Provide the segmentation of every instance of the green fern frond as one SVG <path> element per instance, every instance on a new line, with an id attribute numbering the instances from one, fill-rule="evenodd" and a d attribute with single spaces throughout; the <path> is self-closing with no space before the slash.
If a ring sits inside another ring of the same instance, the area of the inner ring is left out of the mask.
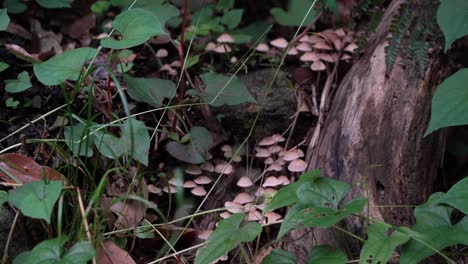
<path id="1" fill-rule="evenodd" d="M 386 55 L 386 60 L 387 72 L 390 72 L 392 69 L 400 52 L 402 45 L 404 39 L 407 31 L 410 26 L 413 19 L 412 15 L 407 5 L 403 5 L 400 9 L 400 15 L 395 16 L 389 28 L 389 30 L 392 35 L 388 40 L 389 44 L 385 49 Z"/>

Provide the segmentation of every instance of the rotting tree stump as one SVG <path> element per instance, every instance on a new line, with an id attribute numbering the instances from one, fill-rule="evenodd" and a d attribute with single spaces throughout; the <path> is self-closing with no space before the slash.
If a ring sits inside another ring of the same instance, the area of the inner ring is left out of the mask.
<path id="1" fill-rule="evenodd" d="M 387 8 L 375 35 L 369 40 L 366 52 L 352 67 L 340 84 L 324 123 L 316 146 L 308 149 L 309 169 L 321 169 L 324 175 L 351 184 L 352 190 L 345 200 L 360 197 L 369 197 L 369 206 L 364 213 L 375 219 L 383 220 L 391 224 L 410 227 L 414 222 L 412 208 L 391 207 L 393 205 L 415 205 L 424 203 L 434 190 L 445 148 L 445 132 L 437 132 L 423 138 L 430 116 L 431 99 L 437 85 L 454 71 L 453 67 L 447 67 L 448 63 L 444 56 L 432 54 L 424 75 L 418 74 L 416 67 L 397 62 L 391 71 L 387 72 L 385 61 L 385 48 L 389 34 L 389 26 L 393 18 L 398 15 L 398 8 L 407 1 L 393 0 Z M 305 263 L 307 254 L 314 245 L 330 244 L 343 249 L 355 257 L 359 256 L 360 242 L 333 229 L 311 229 L 305 228 L 291 232 L 283 239 L 282 248 L 294 254 L 298 263 Z M 365 221 L 357 217 L 351 217 L 343 222 L 343 228 L 362 237 L 365 230 Z M 377 207 L 383 204 L 390 207 Z"/>

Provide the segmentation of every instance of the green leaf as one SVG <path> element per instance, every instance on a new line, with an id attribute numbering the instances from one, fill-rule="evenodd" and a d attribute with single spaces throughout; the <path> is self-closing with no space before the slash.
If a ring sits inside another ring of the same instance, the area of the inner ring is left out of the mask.
<path id="1" fill-rule="evenodd" d="M 416 219 L 416 223 L 411 229 L 405 228 L 398 228 L 399 231 L 409 235 L 413 239 L 403 245 L 401 253 L 400 263 L 405 264 L 417 263 L 429 256 L 435 254 L 434 249 L 441 250 L 447 247 L 459 244 L 468 245 L 468 217 L 466 216 L 457 223 L 453 225 L 450 218 L 453 209 L 447 206 L 439 204 L 440 199 L 446 194 L 440 193 L 434 193 L 425 204 L 420 205 L 415 208 L 414 213 Z"/>
<path id="2" fill-rule="evenodd" d="M 132 156 L 136 160 L 143 164 L 143 165 L 148 166 L 148 160 L 150 144 L 150 138 L 149 133 L 144 123 L 144 122 L 137 120 L 133 118 L 128 118 L 124 123 L 122 129 L 122 138 L 121 144 L 123 145 L 126 154 Z"/>
<path id="3" fill-rule="evenodd" d="M 228 27 L 228 29 L 233 29 L 237 27 L 240 23 L 242 18 L 243 13 L 243 9 L 234 9 L 224 14 L 221 19 L 220 22 Z"/>
<path id="4" fill-rule="evenodd" d="M 275 20 L 280 24 L 284 26 L 300 26 L 309 9 L 313 2 L 314 1 L 308 0 L 289 0 L 288 9 L 287 11 L 279 8 L 271 8 L 270 12 Z M 314 18 L 318 15 L 318 11 L 312 10 L 303 22 L 302 26 L 306 26 L 311 23 Z"/>
<path id="5" fill-rule="evenodd" d="M 62 187 L 62 183 L 59 181 L 52 181 L 47 184 L 42 181 L 33 181 L 9 192 L 8 201 L 14 206 L 21 210 L 23 214 L 31 218 L 42 219 L 49 223 L 54 205 L 58 199 L 60 195 Z"/>
<path id="6" fill-rule="evenodd" d="M 325 7 L 332 11 L 335 16 L 339 15 L 339 9 L 338 11 L 337 1 L 335 0 L 326 0 L 325 3 Z"/>
<path id="7" fill-rule="evenodd" d="M 216 10 L 220 11 L 224 13 L 225 13 L 230 9 L 234 7 L 234 0 L 219 0 L 216 5 Z"/>
<path id="8" fill-rule="evenodd" d="M 298 201 L 298 198 L 296 193 L 298 189 L 303 183 L 312 181 L 320 175 L 320 170 L 313 170 L 304 174 L 299 177 L 298 181 L 281 188 L 273 197 L 271 201 L 267 205 L 263 211 L 266 212 L 270 211 L 287 206 L 292 205 Z"/>
<path id="9" fill-rule="evenodd" d="M 93 155 L 93 151 L 92 146 L 94 142 L 94 136 L 88 126 L 80 123 L 74 126 L 68 126 L 64 128 L 64 134 L 65 142 L 75 156 L 83 156 L 90 157 Z"/>
<path id="10" fill-rule="evenodd" d="M 199 250 L 195 260 L 195 264 L 207 264 L 226 254 L 237 246 L 240 242 L 249 242 L 255 239 L 262 231 L 262 227 L 256 222 L 251 222 L 244 225 L 241 225 L 246 214 L 235 214 L 230 217 L 219 222 L 218 227 L 210 236 L 208 239 L 208 244 Z"/>
<path id="11" fill-rule="evenodd" d="M 18 14 L 23 12 L 27 9 L 27 5 L 26 5 L 18 0 L 4 0 L 3 3 L 3 7 L 7 9 L 8 13 L 14 14 Z"/>
<path id="12" fill-rule="evenodd" d="M 22 92 L 32 87 L 32 85 L 30 81 L 29 74 L 25 71 L 24 71 L 19 74 L 18 75 L 18 79 L 14 80 L 6 80 L 5 83 L 5 91 L 9 92 L 10 93 L 17 93 Z"/>
<path id="13" fill-rule="evenodd" d="M 18 107 L 19 103 L 19 101 L 15 101 L 12 97 L 10 97 L 5 101 L 5 105 L 8 107 L 15 109 Z"/>
<path id="14" fill-rule="evenodd" d="M 171 4 L 166 2 L 166 0 L 139 0 L 134 4 L 133 8 L 139 8 L 144 9 L 151 12 L 159 19 L 160 23 L 164 26 L 168 20 L 179 15 L 179 9 Z M 127 9 L 133 4 L 134 0 L 112 0 L 111 3 L 112 5 L 119 6 L 123 9 Z"/>
<path id="15" fill-rule="evenodd" d="M 152 12 L 139 8 L 128 10 L 123 12 L 116 17 L 113 23 L 113 27 L 120 33 L 121 39 L 117 40 L 111 37 L 103 39 L 100 44 L 104 47 L 115 49 L 123 49 L 141 45 L 154 36 L 166 35 L 159 20 Z"/>
<path id="16" fill-rule="evenodd" d="M 445 39 L 445 52 L 448 50 L 454 41 L 468 34 L 468 1 L 464 0 L 441 0 L 441 2 L 437 12 L 437 20 L 440 27 L 444 35 Z"/>
<path id="17" fill-rule="evenodd" d="M 6 30 L 10 21 L 10 19 L 7 13 L 7 9 L 0 9 L 0 31 L 2 31 Z"/>
<path id="18" fill-rule="evenodd" d="M 440 128 L 451 126 L 455 126 L 468 124 L 468 102 L 467 104 L 468 96 L 468 68 L 460 70 L 449 77 L 440 84 L 435 93 L 432 99 L 431 118 L 429 126 L 425 133 L 425 136 Z"/>
<path id="19" fill-rule="evenodd" d="M 293 254 L 283 250 L 277 249 L 273 249 L 269 255 L 268 255 L 262 260 L 261 264 L 294 264 L 296 263 L 296 259 L 294 255 Z"/>
<path id="20" fill-rule="evenodd" d="M 8 201 L 8 193 L 4 191 L 0 191 L 0 208 L 2 208 L 3 204 Z"/>
<path id="21" fill-rule="evenodd" d="M 390 258 L 396 247 L 408 241 L 410 238 L 408 235 L 395 230 L 388 237 L 388 232 L 389 228 L 385 225 L 380 223 L 374 223 L 368 227 L 367 232 L 368 238 L 365 243 L 361 251 L 360 258 L 360 264 L 369 263 L 387 263 Z"/>
<path id="22" fill-rule="evenodd" d="M 123 145 L 122 144 L 121 139 L 110 134 L 99 131 L 98 130 L 95 134 L 95 143 L 94 143 L 99 152 L 103 155 L 108 158 L 115 159 L 119 158 L 125 151 L 125 149 Z"/>
<path id="23" fill-rule="evenodd" d="M 80 263 L 85 264 L 93 258 L 96 254 L 96 253 L 93 247 L 89 241 L 82 241 L 73 245 L 69 250 L 63 257 L 61 262 L 63 263 L 82 264 Z"/>
<path id="24" fill-rule="evenodd" d="M 350 190 L 349 184 L 342 182 L 337 181 L 327 177 L 318 177 L 310 182 L 306 182 L 299 187 L 296 192 L 299 202 L 299 203 L 307 205 L 310 207 L 319 207 L 324 206 L 337 208 L 339 203 Z"/>
<path id="25" fill-rule="evenodd" d="M 307 264 L 342 264 L 347 263 L 347 258 L 345 254 L 340 250 L 335 248 L 328 245 L 320 245 L 322 246 L 317 246 L 311 249 L 307 260 Z"/>
<path id="26" fill-rule="evenodd" d="M 39 81 L 45 85 L 58 85 L 62 83 L 66 80 L 70 80 L 75 81 L 80 77 L 83 67 L 86 61 L 90 60 L 96 54 L 96 50 L 92 48 L 85 47 L 67 51 L 61 54 L 57 55 L 46 61 L 42 63 L 34 65 L 34 72 Z"/>
<path id="27" fill-rule="evenodd" d="M 460 181 L 450 188 L 450 190 L 437 202 L 447 204 L 461 211 L 466 215 L 468 215 L 468 177 L 466 177 Z"/>
<path id="28" fill-rule="evenodd" d="M 170 155 L 180 160 L 188 163 L 197 164 L 203 163 L 205 161 L 205 157 L 209 149 L 213 143 L 213 138 L 210 132 L 206 128 L 202 127 L 192 127 L 189 132 L 190 138 L 190 144 L 182 144 L 178 142 L 170 142 L 166 145 L 166 149 Z"/>
<path id="29" fill-rule="evenodd" d="M 235 105 L 248 102 L 252 103 L 256 103 L 256 101 L 245 86 L 240 79 L 235 76 L 230 77 L 226 77 L 215 73 L 206 73 L 201 75 L 202 80 L 205 85 L 205 89 L 203 93 L 199 94 L 202 102 L 210 104 L 214 106 L 229 105 Z"/>
<path id="30" fill-rule="evenodd" d="M 124 74 L 124 79 L 128 86 L 127 92 L 132 99 L 149 104 L 156 107 L 160 107 L 162 105 L 164 98 L 171 98 L 175 95 L 176 91 L 176 85 L 172 81 L 155 78 L 134 78 Z"/>
<path id="31" fill-rule="evenodd" d="M 1 72 L 7 69 L 9 66 L 7 63 L 1 62 L 0 63 L 0 72 Z"/>
<path id="32" fill-rule="evenodd" d="M 72 0 L 36 0 L 37 3 L 43 7 L 48 8 L 66 8 L 71 7 L 70 3 L 74 1 Z"/>

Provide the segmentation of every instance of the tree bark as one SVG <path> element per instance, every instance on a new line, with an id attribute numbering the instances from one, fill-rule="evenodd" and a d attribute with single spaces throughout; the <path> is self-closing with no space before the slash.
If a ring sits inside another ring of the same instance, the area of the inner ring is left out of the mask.
<path id="1" fill-rule="evenodd" d="M 445 133 L 435 133 L 423 138 L 429 120 L 432 95 L 438 85 L 453 69 L 444 66 L 442 56 L 432 56 L 425 73 L 422 77 L 417 72 L 416 67 L 397 62 L 391 71 L 387 71 L 385 60 L 385 48 L 389 34 L 388 28 L 394 16 L 398 15 L 398 9 L 405 1 L 393 0 L 387 9 L 373 38 L 369 40 L 366 54 L 357 61 L 346 75 L 339 86 L 316 146 L 309 147 L 307 156 L 309 163 L 309 169 L 321 169 L 324 175 L 351 184 L 352 190 L 345 200 L 360 197 L 368 197 L 370 203 L 364 213 L 372 217 L 394 225 L 409 226 L 414 223 L 412 208 L 394 207 L 400 205 L 415 205 L 424 203 L 432 193 L 444 152 Z M 351 239 L 345 247 L 342 240 L 343 234 L 332 229 L 316 229 L 312 232 L 308 228 L 290 233 L 285 239 L 283 247 L 296 255 L 298 263 L 305 263 L 306 255 L 314 245 L 329 244 L 346 249 L 358 256 L 359 240 Z M 344 227 L 349 231 L 362 237 L 365 230 L 365 222 L 362 218 L 352 217 L 344 221 Z"/>

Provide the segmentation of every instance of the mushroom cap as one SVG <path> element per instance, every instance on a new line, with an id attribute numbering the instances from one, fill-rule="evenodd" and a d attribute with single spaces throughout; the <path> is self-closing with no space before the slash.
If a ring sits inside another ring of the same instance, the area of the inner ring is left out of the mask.
<path id="1" fill-rule="evenodd" d="M 299 40 L 299 42 L 309 42 L 309 36 L 307 35 L 302 36 Z"/>
<path id="2" fill-rule="evenodd" d="M 207 193 L 203 186 L 198 186 L 194 188 L 191 191 L 192 194 L 196 196 L 205 196 Z"/>
<path id="3" fill-rule="evenodd" d="M 242 205 L 243 204 L 249 203 L 254 201 L 254 196 L 251 195 L 247 193 L 244 192 L 237 194 L 233 201 L 234 202 L 236 202 Z"/>
<path id="4" fill-rule="evenodd" d="M 271 145 L 273 146 L 268 147 L 268 151 L 273 154 L 276 153 L 278 153 L 284 149 L 280 146 L 276 145 Z"/>
<path id="5" fill-rule="evenodd" d="M 201 166 L 200 164 L 200 169 L 204 170 L 208 172 L 214 172 L 214 168 L 215 169 L 212 163 L 210 162 L 207 162 L 203 163 Z"/>
<path id="6" fill-rule="evenodd" d="M 247 188 L 245 187 L 249 187 L 253 185 L 253 183 L 250 178 L 249 178 L 245 176 L 244 176 L 240 178 L 239 179 L 237 182 L 237 186 Z"/>
<path id="7" fill-rule="evenodd" d="M 213 42 L 209 42 L 205 47 L 205 51 L 214 51 L 215 47 L 216 49 L 216 44 Z"/>
<path id="8" fill-rule="evenodd" d="M 278 38 L 276 39 L 275 39 L 271 41 L 270 40 L 270 45 L 274 46 L 275 47 L 283 49 L 287 47 L 288 45 L 288 41 L 286 39 L 282 38 Z"/>
<path id="9" fill-rule="evenodd" d="M 332 55 L 325 53 L 320 53 L 316 55 L 320 58 L 318 59 L 320 59 L 327 62 L 331 62 L 332 63 L 336 61 L 336 60 Z"/>
<path id="10" fill-rule="evenodd" d="M 220 215 L 220 217 L 224 219 L 229 218 L 232 214 L 226 211 L 224 213 L 223 211 Z"/>
<path id="11" fill-rule="evenodd" d="M 199 186 L 193 181 L 189 181 L 191 180 L 184 182 L 183 187 L 186 188 L 194 188 Z"/>
<path id="12" fill-rule="evenodd" d="M 240 213 L 244 212 L 244 207 L 240 204 L 236 202 L 228 201 L 224 204 L 225 206 L 227 211 L 229 211 L 231 213 Z"/>
<path id="13" fill-rule="evenodd" d="M 260 43 L 260 45 L 259 43 L 255 49 L 256 50 L 260 52 L 265 52 L 269 51 L 269 47 L 268 45 L 264 43 Z"/>
<path id="14" fill-rule="evenodd" d="M 330 45 L 325 42 L 327 41 L 322 41 L 320 42 L 319 42 L 313 45 L 313 46 L 315 49 L 328 50 L 333 50 L 333 49 Z"/>
<path id="15" fill-rule="evenodd" d="M 233 171 L 234 170 L 232 165 L 228 163 L 220 163 L 215 166 L 215 172 L 218 173 L 227 174 L 231 174 Z"/>
<path id="16" fill-rule="evenodd" d="M 209 177 L 205 176 L 200 176 L 198 177 L 193 181 L 197 184 L 203 185 L 211 183 L 212 181 Z"/>
<path id="17" fill-rule="evenodd" d="M 178 68 L 182 65 L 181 64 L 179 60 L 177 60 L 170 63 L 170 65 L 171 67 Z"/>
<path id="18" fill-rule="evenodd" d="M 318 60 L 319 61 L 315 61 L 311 66 L 311 70 L 314 71 L 322 71 L 326 69 L 326 66 L 322 61 Z"/>
<path id="19" fill-rule="evenodd" d="M 317 44 L 315 43 L 323 42 L 323 39 L 320 35 L 316 34 L 312 34 L 314 35 L 310 35 L 308 39 L 308 42 L 312 44 Z"/>
<path id="20" fill-rule="evenodd" d="M 266 219 L 265 223 L 268 224 L 273 223 L 277 221 L 283 217 L 279 214 L 275 212 L 271 211 L 266 213 L 265 214 L 265 221 Z"/>
<path id="21" fill-rule="evenodd" d="M 293 149 L 289 150 L 282 155 L 283 160 L 287 161 L 291 161 L 299 158 L 300 156 L 297 148 L 295 149 Z"/>
<path id="22" fill-rule="evenodd" d="M 273 137 L 269 136 L 270 137 L 266 137 L 261 140 L 258 144 L 260 146 L 268 146 L 272 145 L 276 143 L 276 141 Z"/>
<path id="23" fill-rule="evenodd" d="M 224 144 L 226 145 L 221 146 L 221 150 L 224 152 L 232 152 L 232 147 L 230 145 Z"/>
<path id="24" fill-rule="evenodd" d="M 235 41 L 233 37 L 229 34 L 228 33 L 224 33 L 222 34 L 217 38 L 217 42 L 220 43 L 234 43 Z"/>
<path id="25" fill-rule="evenodd" d="M 302 61 L 315 61 L 319 60 L 319 58 L 318 53 L 314 52 L 307 52 L 303 54 L 299 59 Z"/>
<path id="26" fill-rule="evenodd" d="M 354 43 L 352 43 L 348 45 L 344 48 L 344 51 L 351 53 L 353 53 L 358 47 L 358 45 Z"/>
<path id="27" fill-rule="evenodd" d="M 298 54 L 300 52 L 294 47 L 290 48 L 287 52 L 287 55 L 291 55 L 293 56 Z"/>
<path id="28" fill-rule="evenodd" d="M 346 33 L 343 28 L 340 28 L 335 30 L 335 34 L 340 37 L 345 37 L 346 35 Z"/>
<path id="29" fill-rule="evenodd" d="M 195 165 L 191 165 L 189 166 L 185 169 L 185 173 L 193 175 L 198 175 L 202 174 L 202 171 L 199 166 Z"/>
<path id="30" fill-rule="evenodd" d="M 292 161 L 291 161 L 289 165 L 288 166 L 288 170 L 292 172 L 301 172 L 305 171 L 307 167 L 307 163 L 301 159 L 297 159 Z"/>
<path id="31" fill-rule="evenodd" d="M 274 163 L 274 161 L 272 157 L 267 157 L 269 158 L 266 158 L 264 162 L 265 164 L 269 165 Z"/>
<path id="32" fill-rule="evenodd" d="M 248 221 L 260 221 L 262 218 L 262 214 L 257 210 L 253 210 L 251 211 L 247 214 L 246 219 Z"/>
<path id="33" fill-rule="evenodd" d="M 204 231 L 200 233 L 199 232 L 198 238 L 203 240 L 207 240 L 211 234 L 212 232 L 213 234 L 213 230 L 206 230 Z"/>
<path id="34" fill-rule="evenodd" d="M 278 178 L 279 182 L 280 180 L 282 185 L 286 185 L 290 184 L 290 181 L 286 176 L 282 175 L 283 176 L 279 176 Z"/>
<path id="35" fill-rule="evenodd" d="M 231 159 L 235 162 L 240 162 L 242 159 L 241 155 L 237 154 L 238 155 L 236 155 Z"/>
<path id="36" fill-rule="evenodd" d="M 148 191 L 151 193 L 157 194 L 161 194 L 162 193 L 162 189 L 152 184 L 148 184 L 147 187 Z"/>
<path id="37" fill-rule="evenodd" d="M 176 193 L 177 191 L 176 187 L 172 185 L 169 185 L 162 188 L 163 193 L 164 192 L 169 193 Z"/>
<path id="38" fill-rule="evenodd" d="M 168 56 L 168 51 L 165 49 L 162 48 L 160 49 L 156 52 L 156 57 L 163 58 Z"/>
<path id="39" fill-rule="evenodd" d="M 280 142 L 284 142 L 285 140 L 285 138 L 280 134 L 274 134 L 271 136 L 277 143 Z"/>
<path id="40" fill-rule="evenodd" d="M 237 57 L 233 56 L 232 58 L 231 56 L 230 62 L 234 64 L 238 61 Z"/>
<path id="41" fill-rule="evenodd" d="M 228 53 L 232 51 L 231 47 L 229 45 L 225 44 L 220 44 L 216 46 L 213 50 L 214 52 L 219 53 Z"/>
<path id="42" fill-rule="evenodd" d="M 270 165 L 269 166 L 267 169 L 267 171 L 282 171 L 283 169 L 282 165 L 278 164 L 279 163 L 274 163 Z"/>
<path id="43" fill-rule="evenodd" d="M 307 52 L 312 50 L 311 46 L 310 45 L 310 44 L 303 42 L 301 43 L 295 47 L 298 51 L 300 51 Z"/>
<path id="44" fill-rule="evenodd" d="M 271 154 L 268 150 L 268 149 L 258 147 L 256 148 L 256 152 L 255 156 L 261 158 L 266 158 L 271 156 Z"/>
<path id="45" fill-rule="evenodd" d="M 223 153 L 224 157 L 227 158 L 231 158 L 233 155 L 232 151 L 227 151 Z"/>
<path id="46" fill-rule="evenodd" d="M 274 187 L 278 186 L 282 184 L 282 181 L 277 178 L 273 176 L 269 176 L 271 177 L 267 177 L 262 185 L 262 187 L 266 188 L 267 187 Z"/>
<path id="47" fill-rule="evenodd" d="M 183 186 L 183 182 L 181 178 L 176 178 L 174 177 L 169 180 L 168 181 L 169 184 L 175 186 Z"/>

